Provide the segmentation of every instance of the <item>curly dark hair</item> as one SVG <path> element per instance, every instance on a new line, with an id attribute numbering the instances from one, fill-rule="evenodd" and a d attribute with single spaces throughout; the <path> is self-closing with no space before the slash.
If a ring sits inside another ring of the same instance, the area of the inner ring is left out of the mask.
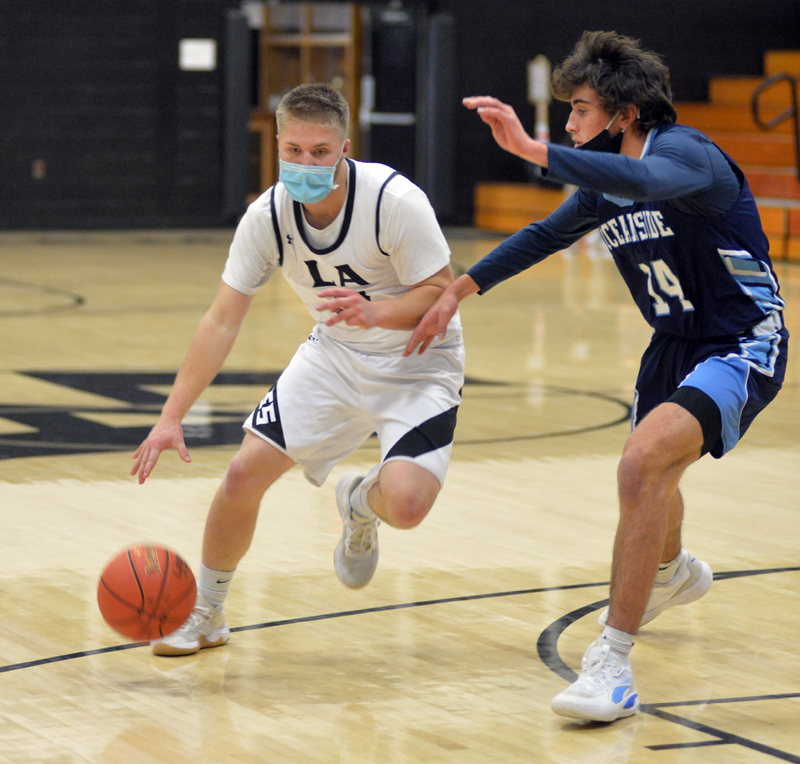
<path id="1" fill-rule="evenodd" d="M 560 100 L 569 101 L 574 91 L 586 84 L 597 93 L 601 106 L 610 113 L 615 113 L 632 103 L 639 108 L 638 122 L 645 131 L 660 125 L 674 123 L 678 117 L 673 106 L 668 69 L 659 55 L 642 49 L 639 41 L 613 32 L 585 31 L 568 58 L 553 71 L 552 87 L 555 97 Z"/>

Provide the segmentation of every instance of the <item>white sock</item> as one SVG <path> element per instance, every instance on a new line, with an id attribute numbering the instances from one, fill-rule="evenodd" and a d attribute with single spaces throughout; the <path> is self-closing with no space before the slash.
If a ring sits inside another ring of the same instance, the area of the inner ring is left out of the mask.
<path id="1" fill-rule="evenodd" d="M 655 584 L 666 584 L 672 581 L 677 571 L 680 562 L 681 552 L 672 560 L 668 562 L 664 562 L 660 563 L 655 580 Z"/>
<path id="2" fill-rule="evenodd" d="M 600 637 L 601 641 L 610 645 L 611 651 L 622 657 L 628 657 L 634 644 L 634 635 L 628 633 L 611 627 L 606 625 Z"/>
<path id="3" fill-rule="evenodd" d="M 198 589 L 198 594 L 203 596 L 212 607 L 216 607 L 222 605 L 228 594 L 235 570 L 229 571 L 214 570 L 207 567 L 201 562 L 197 579 Z"/>
<path id="4" fill-rule="evenodd" d="M 368 491 L 362 488 L 362 483 L 359 483 L 354 489 L 350 497 L 350 503 L 354 513 L 358 518 L 368 522 L 374 520 L 376 516 L 369 503 L 368 496 Z"/>

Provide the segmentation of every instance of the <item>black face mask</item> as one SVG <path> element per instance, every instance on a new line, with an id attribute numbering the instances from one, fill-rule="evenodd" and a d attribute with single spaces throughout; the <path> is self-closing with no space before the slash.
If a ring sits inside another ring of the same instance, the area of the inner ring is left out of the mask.
<path id="1" fill-rule="evenodd" d="M 580 150 L 586 150 L 599 152 L 619 154 L 623 138 L 622 131 L 615 136 L 611 135 L 608 129 L 604 129 L 599 134 L 589 141 L 577 147 Z"/>
<path id="2" fill-rule="evenodd" d="M 611 125 L 620 113 L 618 112 L 610 121 L 604 130 L 590 140 L 577 147 L 577 149 L 619 154 L 623 138 L 623 133 L 621 130 L 616 136 L 612 136 L 609 131 Z"/>

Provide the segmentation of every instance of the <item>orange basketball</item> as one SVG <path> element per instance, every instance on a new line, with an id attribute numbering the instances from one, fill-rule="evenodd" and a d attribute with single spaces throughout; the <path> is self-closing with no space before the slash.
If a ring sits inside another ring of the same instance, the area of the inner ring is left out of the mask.
<path id="1" fill-rule="evenodd" d="M 107 624 L 125 636 L 139 641 L 157 639 L 176 630 L 186 621 L 193 610 L 196 598 L 196 580 L 188 564 L 174 551 L 158 544 L 140 544 L 129 547 L 112 558 L 103 571 L 98 584 L 97 598 L 100 611 Z"/>

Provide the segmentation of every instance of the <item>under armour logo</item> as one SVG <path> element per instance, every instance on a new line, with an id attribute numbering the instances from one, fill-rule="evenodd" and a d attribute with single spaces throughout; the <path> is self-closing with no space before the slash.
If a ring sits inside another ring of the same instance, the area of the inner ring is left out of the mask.
<path id="1" fill-rule="evenodd" d="M 287 242 L 289 245 L 293 245 L 293 238 L 291 234 L 288 233 L 286 234 Z"/>

